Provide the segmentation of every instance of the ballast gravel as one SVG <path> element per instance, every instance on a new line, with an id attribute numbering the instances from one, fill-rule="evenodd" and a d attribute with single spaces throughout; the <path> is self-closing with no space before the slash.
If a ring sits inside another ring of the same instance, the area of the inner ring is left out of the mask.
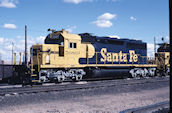
<path id="1" fill-rule="evenodd" d="M 153 104 L 166 101 L 169 101 L 169 82 L 165 82 L 167 83 L 159 83 L 161 84 L 152 83 L 142 84 L 111 87 L 92 89 L 85 89 L 68 91 L 54 92 L 45 92 L 39 93 L 25 94 L 2 96 L 0 96 L 0 113 L 118 113 L 124 110 Z"/>

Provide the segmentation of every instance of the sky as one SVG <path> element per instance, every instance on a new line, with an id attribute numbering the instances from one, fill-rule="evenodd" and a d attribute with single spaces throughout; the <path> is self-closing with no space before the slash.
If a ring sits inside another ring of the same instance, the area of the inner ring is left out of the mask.
<path id="1" fill-rule="evenodd" d="M 11 60 L 11 56 L 12 44 L 13 42 L 13 48 L 15 53 L 24 52 L 24 39 L 25 33 L 24 29 L 27 24 L 28 32 L 27 31 L 28 39 L 28 49 L 33 44 L 42 44 L 44 41 L 44 39 L 49 32 L 46 30 L 49 28 L 58 30 L 65 29 L 71 33 L 75 33 L 77 34 L 87 32 L 97 36 L 115 36 L 120 38 L 124 38 L 140 40 L 147 43 L 148 53 L 149 56 L 153 56 L 154 46 L 154 37 L 156 37 L 156 41 L 160 43 L 163 36 L 166 42 L 170 41 L 169 40 L 169 5 L 168 0 L 0 0 L 0 59 L 7 60 Z"/>

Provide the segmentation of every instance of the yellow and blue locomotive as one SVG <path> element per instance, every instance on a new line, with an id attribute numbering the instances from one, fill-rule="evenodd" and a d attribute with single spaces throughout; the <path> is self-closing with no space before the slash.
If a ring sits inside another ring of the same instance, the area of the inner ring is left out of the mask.
<path id="1" fill-rule="evenodd" d="M 157 66 L 156 64 L 148 64 L 147 55 L 147 44 L 140 40 L 122 39 L 106 37 L 102 37 L 94 36 L 88 33 L 77 34 L 73 34 L 69 33 L 63 29 L 61 31 L 57 31 L 49 29 L 52 33 L 48 34 L 45 40 L 45 44 L 37 44 L 32 46 L 30 51 L 31 61 L 31 76 L 33 82 L 51 82 L 49 81 L 57 82 L 61 82 L 70 79 L 77 81 L 81 80 L 85 78 L 110 77 L 127 77 L 154 76 L 156 72 Z"/>

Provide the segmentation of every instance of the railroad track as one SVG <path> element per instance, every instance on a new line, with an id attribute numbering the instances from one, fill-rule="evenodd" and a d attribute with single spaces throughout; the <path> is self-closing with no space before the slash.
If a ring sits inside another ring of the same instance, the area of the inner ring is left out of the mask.
<path id="1" fill-rule="evenodd" d="M 155 104 L 142 107 L 134 108 L 125 110 L 120 112 L 121 113 L 169 113 L 169 103 L 171 102 L 167 101 L 162 102 L 158 103 Z"/>
<path id="2" fill-rule="evenodd" d="M 165 82 L 169 81 L 169 78 L 165 77 L 156 77 L 158 78 L 153 78 L 131 79 L 127 80 L 127 79 L 110 80 L 98 81 L 94 81 L 88 82 L 84 81 L 78 82 L 72 82 L 68 84 L 59 84 L 45 85 L 37 86 L 39 85 L 33 86 L 20 87 L 6 88 L 0 88 L 0 96 L 13 95 L 17 94 L 32 93 L 46 92 L 57 91 L 73 90 L 90 89 L 98 88 L 109 87 L 118 86 L 131 85 L 151 83 Z"/>

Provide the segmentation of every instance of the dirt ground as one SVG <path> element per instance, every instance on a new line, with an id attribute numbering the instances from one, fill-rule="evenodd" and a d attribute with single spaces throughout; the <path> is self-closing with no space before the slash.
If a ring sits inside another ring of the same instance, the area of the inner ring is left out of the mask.
<path id="1" fill-rule="evenodd" d="M 109 94 L 90 96 L 81 96 L 63 100 L 48 101 L 40 100 L 43 102 L 39 103 L 33 103 L 21 105 L 10 106 L 3 108 L 0 109 L 0 113 L 119 113 L 119 112 L 127 109 L 139 107 L 153 104 L 169 100 L 169 87 L 161 87 L 161 88 L 150 90 L 145 90 L 137 92 L 120 93 L 116 94 Z"/>

